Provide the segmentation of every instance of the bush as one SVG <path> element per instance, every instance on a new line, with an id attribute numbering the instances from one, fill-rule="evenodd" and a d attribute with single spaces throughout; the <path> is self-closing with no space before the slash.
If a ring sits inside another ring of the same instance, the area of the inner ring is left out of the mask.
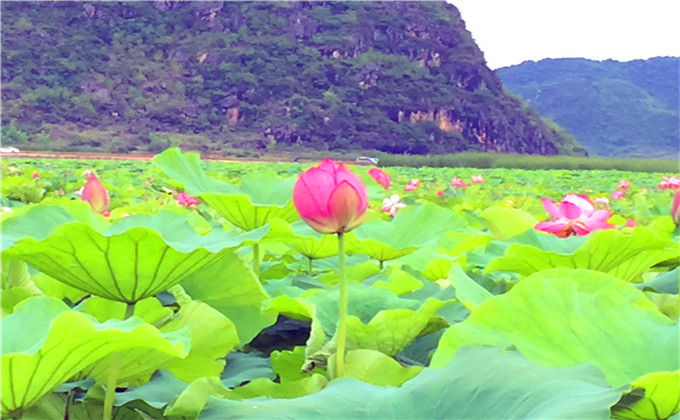
<path id="1" fill-rule="evenodd" d="M 2 127 L 1 134 L 2 132 L 2 143 L 7 145 L 18 144 L 24 144 L 28 142 L 28 135 L 16 126 L 16 120 L 11 120 L 10 124 Z"/>

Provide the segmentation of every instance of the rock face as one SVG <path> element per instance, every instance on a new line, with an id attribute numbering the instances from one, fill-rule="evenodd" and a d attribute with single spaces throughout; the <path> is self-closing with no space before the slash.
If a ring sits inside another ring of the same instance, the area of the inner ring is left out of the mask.
<path id="1" fill-rule="evenodd" d="M 27 130 L 38 130 L 44 121 L 54 125 L 76 123 L 84 129 L 127 125 L 130 134 L 158 131 L 204 134 L 215 142 L 241 144 L 244 138 L 264 140 L 246 142 L 253 145 L 294 145 L 326 150 L 372 149 L 395 153 L 450 153 L 464 150 L 538 154 L 586 154 L 572 138 L 553 124 L 547 124 L 528 105 L 505 93 L 501 81 L 487 66 L 455 6 L 442 2 L 203 2 L 158 1 L 109 3 L 91 2 L 2 2 L 3 126 L 13 120 Z"/>

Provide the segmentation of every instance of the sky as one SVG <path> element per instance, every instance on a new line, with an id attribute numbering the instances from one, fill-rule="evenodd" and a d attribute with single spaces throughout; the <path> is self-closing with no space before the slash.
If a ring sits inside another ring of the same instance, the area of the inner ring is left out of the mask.
<path id="1" fill-rule="evenodd" d="M 458 8 L 468 29 L 485 56 L 488 66 L 493 69 L 520 63 L 527 60 L 537 61 L 546 58 L 580 57 L 597 60 L 611 59 L 625 61 L 662 56 L 680 56 L 680 0 L 447 0 Z"/>

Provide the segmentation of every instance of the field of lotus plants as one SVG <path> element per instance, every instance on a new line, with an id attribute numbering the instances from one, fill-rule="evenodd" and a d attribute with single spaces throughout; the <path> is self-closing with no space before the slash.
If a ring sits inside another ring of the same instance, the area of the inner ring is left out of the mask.
<path id="1" fill-rule="evenodd" d="M 172 148 L 156 156 L 152 162 L 6 159 L 2 161 L 2 371 L 1 416 L 10 419 L 436 419 L 680 419 L 679 283 L 680 181 L 677 174 L 600 171 L 536 171 L 460 168 L 384 168 L 350 165 L 326 159 L 315 165 L 201 162 L 199 155 Z"/>

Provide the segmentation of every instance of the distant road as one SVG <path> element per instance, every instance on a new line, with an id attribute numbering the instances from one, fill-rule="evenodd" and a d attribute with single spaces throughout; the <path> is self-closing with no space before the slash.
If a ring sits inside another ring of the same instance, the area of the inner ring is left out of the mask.
<path id="1" fill-rule="evenodd" d="M 152 160 L 155 155 L 151 154 L 126 154 L 104 153 L 59 152 L 18 152 L 16 153 L 0 153 L 0 157 L 5 158 L 51 159 L 69 159 L 92 160 L 115 160 L 148 161 Z M 231 158 L 213 155 L 207 155 L 201 154 L 201 160 L 209 161 L 232 162 L 249 162 L 254 163 L 258 162 L 267 163 L 293 163 L 292 159 L 288 159 L 274 156 L 265 156 L 258 158 Z M 321 159 L 300 159 L 295 163 L 316 163 Z M 356 164 L 356 161 L 341 161 L 348 165 Z"/>

